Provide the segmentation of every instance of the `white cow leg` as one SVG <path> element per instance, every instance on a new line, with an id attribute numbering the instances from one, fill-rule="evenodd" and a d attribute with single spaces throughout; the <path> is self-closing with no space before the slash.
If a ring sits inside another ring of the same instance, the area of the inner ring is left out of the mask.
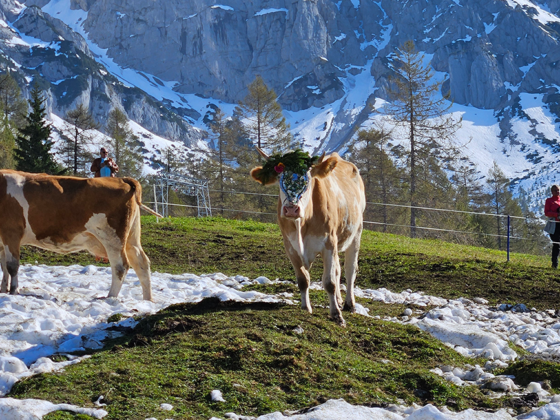
<path id="1" fill-rule="evenodd" d="M 336 290 L 336 296 L 337 302 L 339 307 L 342 307 L 344 302 L 341 295 L 341 268 L 339 258 L 335 258 L 334 260 L 336 264 L 335 268 Z"/>
<path id="2" fill-rule="evenodd" d="M 343 318 L 337 297 L 337 283 L 340 280 L 336 278 L 336 266 L 339 265 L 338 258 L 338 253 L 335 246 L 334 250 L 325 250 L 323 253 L 323 260 L 324 268 L 322 281 L 324 289 L 325 289 L 329 296 L 329 301 L 330 317 L 341 326 L 345 326 L 345 322 Z"/>
<path id="3" fill-rule="evenodd" d="M 138 276 L 143 292 L 143 299 L 146 300 L 152 301 L 150 261 L 143 250 L 141 244 L 141 230 L 140 215 L 139 208 L 135 215 L 135 219 L 132 223 L 126 246 L 126 255 L 130 264 Z"/>
<path id="4" fill-rule="evenodd" d="M 358 232 L 353 242 L 346 251 L 345 256 L 345 261 L 344 266 L 347 285 L 346 298 L 343 309 L 351 312 L 355 312 L 355 303 L 354 288 L 358 264 L 359 249 L 360 247 L 361 232 Z"/>
<path id="5" fill-rule="evenodd" d="M 301 296 L 301 308 L 307 311 L 311 314 L 313 312 L 312 307 L 310 301 L 309 294 L 310 276 L 308 271 L 304 267 L 300 267 L 300 269 L 296 271 L 296 276 Z M 298 271 L 300 272 L 298 275 Z"/>
<path id="6" fill-rule="evenodd" d="M 117 297 L 120 291 L 129 267 L 127 258 L 125 253 L 123 249 L 115 250 L 110 249 L 106 247 L 110 263 L 112 270 L 112 282 L 111 287 L 109 291 L 108 297 Z"/>
<path id="7" fill-rule="evenodd" d="M 126 248 L 127 256 L 130 264 L 136 273 L 140 281 L 142 288 L 144 300 L 152 300 L 151 279 L 150 266 L 150 262 L 140 245 L 133 245 L 129 242 Z"/>
<path id="8" fill-rule="evenodd" d="M 0 252 L 0 260 L 3 273 L 1 288 L 0 289 L 1 293 L 7 293 L 8 291 L 8 285 L 9 279 L 10 277 L 7 269 L 6 260 L 6 254 L 3 248 L 3 246 Z"/>
<path id="9" fill-rule="evenodd" d="M 301 296 L 301 308 L 307 311 L 311 314 L 312 312 L 312 308 L 309 297 L 310 276 L 309 271 L 312 261 L 304 263 L 303 259 L 289 241 L 284 240 L 285 245 L 288 256 L 293 266 Z"/>

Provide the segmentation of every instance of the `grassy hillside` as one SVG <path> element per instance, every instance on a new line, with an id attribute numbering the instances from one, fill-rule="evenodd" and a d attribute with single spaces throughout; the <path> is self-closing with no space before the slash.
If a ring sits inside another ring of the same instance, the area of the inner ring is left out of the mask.
<path id="1" fill-rule="evenodd" d="M 484 360 L 465 359 L 418 329 L 355 315 L 345 315 L 348 328 L 341 328 L 328 320 L 327 297 L 323 291 L 311 291 L 311 300 L 315 310 L 312 316 L 296 307 L 273 304 L 240 304 L 209 299 L 197 304 L 175 305 L 157 314 L 144 318 L 136 328 L 80 364 L 68 367 L 64 373 L 40 375 L 17 383 L 10 396 L 17 398 L 40 398 L 90 407 L 101 394 L 106 397 L 108 419 L 144 419 L 148 417 L 182 419 L 207 419 L 213 416 L 224 418 L 226 412 L 255 416 L 273 411 L 295 410 L 316 405 L 330 398 L 343 398 L 352 403 L 379 406 L 392 402 L 446 405 L 453 409 L 475 408 L 490 409 L 511 405 L 510 398 L 492 399 L 475 387 L 455 387 L 428 370 L 444 363 L 461 367 L 468 363 L 484 364 Z M 548 258 L 514 254 L 509 264 L 502 252 L 369 232 L 364 232 L 357 283 L 361 287 L 385 287 L 397 292 L 407 288 L 445 297 L 484 297 L 493 302 L 523 303 L 543 309 L 558 308 L 558 273 L 548 268 Z M 292 269 L 284 252 L 278 227 L 272 224 L 218 219 L 169 219 L 156 223 L 154 218 L 144 218 L 143 223 L 143 246 L 152 261 L 153 271 L 205 273 L 220 271 L 228 275 L 242 274 L 252 278 L 259 276 L 294 280 Z M 508 373 L 530 380 L 556 378 L 559 365 L 548 362 L 526 360 L 509 368 Z M 94 259 L 86 254 L 59 256 L 26 248 L 23 261 L 53 264 L 93 264 Z M 358 299 L 373 315 L 394 316 L 402 314 L 405 305 L 388 305 Z M 267 292 L 298 292 L 294 283 L 252 288 Z M 224 393 L 225 403 L 211 402 L 209 392 L 218 388 Z M 88 418 L 60 412 L 45 417 L 50 420 Z M 312 280 L 319 280 L 322 270 L 320 258 L 312 270 Z M 170 413 L 159 410 L 160 403 L 171 403 L 175 408 Z M 299 325 L 304 333 L 294 331 Z"/>
<path id="2" fill-rule="evenodd" d="M 428 240 L 412 239 L 401 236 L 365 231 L 362 240 L 357 283 L 359 287 L 387 288 L 397 293 L 408 288 L 448 298 L 463 297 L 484 297 L 492 303 L 524 303 L 530 307 L 545 309 L 556 309 L 560 308 L 559 272 L 548 268 L 550 260 L 546 257 L 511 253 L 511 261 L 506 263 L 506 252 Z M 253 278 L 263 275 L 273 279 L 295 280 L 292 267 L 285 254 L 278 225 L 214 218 L 207 219 L 185 218 L 164 219 L 157 224 L 154 217 L 144 217 L 142 245 L 152 262 L 152 271 L 197 274 L 219 272 L 229 275 L 241 274 Z M 52 264 L 96 264 L 95 259 L 87 253 L 60 255 L 27 247 L 23 253 L 22 262 Z M 311 270 L 313 281 L 319 281 L 322 273 L 322 263 L 319 257 Z"/>

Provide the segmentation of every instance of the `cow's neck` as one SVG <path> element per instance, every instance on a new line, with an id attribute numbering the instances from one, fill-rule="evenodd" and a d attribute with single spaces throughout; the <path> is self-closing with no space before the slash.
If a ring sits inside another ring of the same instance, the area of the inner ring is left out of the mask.
<path id="1" fill-rule="evenodd" d="M 290 236 L 290 241 L 294 249 L 303 260 L 305 260 L 305 252 L 303 238 L 306 236 L 309 225 L 308 221 L 312 220 L 313 211 L 313 207 L 310 199 L 305 208 L 304 213 L 302 217 L 292 220 L 287 221 L 292 227 Z"/>
<path id="2" fill-rule="evenodd" d="M 300 218 L 296 219 L 293 223 L 294 223 L 295 231 L 291 241 L 292 245 L 297 253 L 302 259 L 305 254 L 304 253 L 303 239 L 301 226 L 302 222 Z"/>

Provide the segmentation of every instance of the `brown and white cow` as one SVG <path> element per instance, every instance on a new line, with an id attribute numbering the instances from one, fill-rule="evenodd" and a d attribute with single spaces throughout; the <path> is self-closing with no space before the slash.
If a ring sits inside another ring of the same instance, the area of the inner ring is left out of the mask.
<path id="1" fill-rule="evenodd" d="M 3 273 L 1 292 L 9 292 L 15 295 L 18 291 L 18 274 L 21 245 L 30 245 L 60 253 L 68 253 L 86 250 L 98 257 L 109 259 L 112 270 L 112 283 L 108 297 L 114 297 L 118 295 L 130 264 L 138 275 L 145 300 L 152 300 L 150 262 L 141 246 L 140 207 L 148 209 L 141 204 L 141 187 L 137 180 L 129 178 L 97 178 L 87 179 L 74 177 L 27 173 L 3 169 L 0 173 L 0 250 Z"/>
<path id="2" fill-rule="evenodd" d="M 310 167 L 304 179 L 295 177 L 288 167 L 278 176 L 271 179 L 262 175 L 262 167 L 254 168 L 251 172 L 252 177 L 259 182 L 271 184 L 278 180 L 280 185 L 280 192 L 277 209 L 278 220 L 287 254 L 294 268 L 300 291 L 302 308 L 312 313 L 309 297 L 310 274 L 309 270 L 317 254 L 322 254 L 324 266 L 322 283 L 329 296 L 330 304 L 330 316 L 341 325 L 345 324 L 341 311 L 342 301 L 340 290 L 340 280 L 341 272 L 338 253 L 345 251 L 345 273 L 347 288 L 344 309 L 353 312 L 355 307 L 354 286 L 358 263 L 358 256 L 363 225 L 363 214 L 366 204 L 363 182 L 355 165 L 342 159 L 336 152 L 327 157 L 322 157 Z M 293 179 L 300 183 L 301 188 L 293 188 Z M 268 158 L 263 152 L 259 150 L 263 157 Z"/>

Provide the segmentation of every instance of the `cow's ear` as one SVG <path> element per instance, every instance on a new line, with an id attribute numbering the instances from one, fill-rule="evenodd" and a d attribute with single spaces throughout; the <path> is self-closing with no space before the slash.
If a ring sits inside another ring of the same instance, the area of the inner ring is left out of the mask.
<path id="1" fill-rule="evenodd" d="M 265 175 L 262 170 L 264 168 L 260 167 L 255 167 L 257 168 L 252 169 L 250 173 L 253 179 L 258 182 L 264 185 L 268 185 L 273 184 L 277 181 L 277 177 L 272 177 L 271 179 Z"/>
<path id="2" fill-rule="evenodd" d="M 314 165 L 311 169 L 311 175 L 314 177 L 323 178 L 329 175 L 330 173 L 336 166 L 338 164 L 339 158 L 334 156 L 332 156 L 327 159 L 322 161 L 320 164 Z"/>

